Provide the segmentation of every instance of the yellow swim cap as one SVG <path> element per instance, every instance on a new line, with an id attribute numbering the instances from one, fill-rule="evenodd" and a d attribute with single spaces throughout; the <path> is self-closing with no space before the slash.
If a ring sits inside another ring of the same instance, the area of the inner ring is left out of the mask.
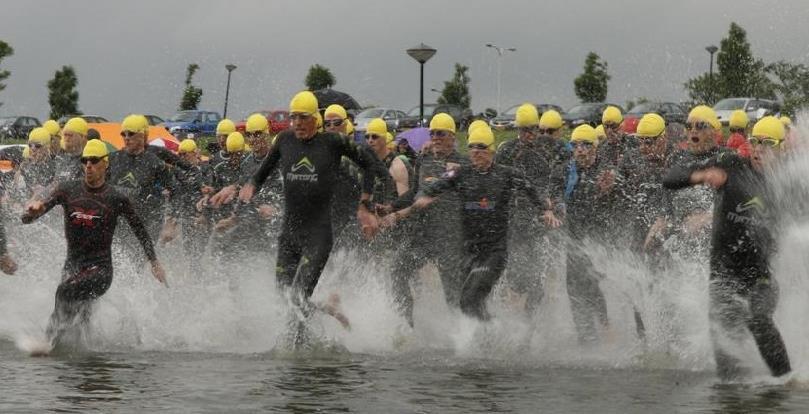
<path id="1" fill-rule="evenodd" d="M 82 157 L 94 157 L 101 158 L 106 157 L 109 153 L 106 144 L 100 140 L 96 139 L 92 139 L 87 141 L 82 153 Z"/>
<path id="2" fill-rule="evenodd" d="M 539 125 L 539 115 L 536 106 L 530 103 L 524 103 L 517 109 L 515 119 L 515 125 L 518 127 L 531 127 Z"/>
<path id="3" fill-rule="evenodd" d="M 148 133 L 149 126 L 148 121 L 143 115 L 137 114 L 132 114 L 124 118 L 121 124 L 121 130 L 123 131 L 139 133 Z"/>
<path id="4" fill-rule="evenodd" d="M 217 125 L 216 131 L 216 135 L 229 135 L 234 132 L 236 132 L 236 127 L 234 123 L 229 119 L 222 119 Z"/>
<path id="5" fill-rule="evenodd" d="M 55 120 L 49 119 L 41 126 L 44 128 L 53 136 L 59 135 L 61 129 L 59 125 Z"/>
<path id="6" fill-rule="evenodd" d="M 579 126 L 573 130 L 571 137 L 571 141 L 576 142 L 582 141 L 589 142 L 595 144 L 597 141 L 597 135 L 595 129 L 589 125 L 585 124 Z"/>
<path id="7" fill-rule="evenodd" d="M 495 140 L 492 130 L 488 127 L 480 127 L 471 132 L 468 138 L 468 145 L 481 144 L 486 145 L 489 150 L 494 150 L 494 146 Z"/>
<path id="8" fill-rule="evenodd" d="M 706 105 L 700 105 L 695 107 L 689 112 L 688 119 L 691 120 L 697 120 L 705 122 L 709 124 L 712 128 L 717 130 L 721 129 L 721 125 L 714 110 Z"/>
<path id="9" fill-rule="evenodd" d="M 384 120 L 380 118 L 375 118 L 368 122 L 366 129 L 366 134 L 368 135 L 372 134 L 376 135 L 385 136 L 387 133 L 387 126 Z"/>
<path id="10" fill-rule="evenodd" d="M 456 127 L 454 119 L 448 114 L 444 113 L 440 113 L 435 115 L 434 115 L 429 125 L 429 130 L 445 130 L 454 133 L 456 132 Z"/>
<path id="11" fill-rule="evenodd" d="M 337 115 L 342 119 L 347 119 L 347 113 L 345 109 L 340 105 L 336 104 L 332 104 L 326 108 L 324 115 L 326 116 L 331 115 Z"/>
<path id="12" fill-rule="evenodd" d="M 749 123 L 749 119 L 745 111 L 738 110 L 733 111 L 729 120 L 729 128 L 746 128 Z"/>
<path id="13" fill-rule="evenodd" d="M 642 117 L 637 126 L 636 135 L 640 137 L 659 137 L 665 130 L 665 120 L 660 115 L 653 113 L 647 113 Z"/>
<path id="14" fill-rule="evenodd" d="M 541 115 L 539 122 L 539 126 L 542 128 L 556 129 L 560 129 L 563 125 L 562 117 L 557 111 L 553 110 L 548 110 Z"/>
<path id="15" fill-rule="evenodd" d="M 49 147 L 51 143 L 51 136 L 48 130 L 43 127 L 34 128 L 29 134 L 28 139 L 28 143 L 33 143 Z"/>
<path id="16" fill-rule="evenodd" d="M 785 133 L 785 127 L 781 121 L 773 116 L 766 116 L 759 120 L 754 126 L 751 135 L 753 137 L 760 137 L 767 138 L 779 141 L 779 142 L 783 140 Z"/>
<path id="17" fill-rule="evenodd" d="M 245 125 L 246 132 L 260 132 L 269 133 L 269 122 L 265 116 L 259 113 L 256 113 L 249 116 L 246 122 L 246 127 Z"/>
<path id="18" fill-rule="evenodd" d="M 196 142 L 192 139 L 185 139 L 180 143 L 178 151 L 180 153 L 185 153 L 194 152 L 198 149 L 197 148 Z"/>
<path id="19" fill-rule="evenodd" d="M 67 121 L 63 129 L 63 130 L 72 132 L 76 133 L 80 135 L 86 136 L 89 127 L 87 123 L 83 118 L 79 117 L 74 117 Z"/>
<path id="20" fill-rule="evenodd" d="M 623 121 L 623 117 L 621 113 L 620 109 L 614 106 L 609 106 L 603 111 L 602 118 L 602 124 L 610 123 L 618 125 Z"/>
<path id="21" fill-rule="evenodd" d="M 244 151 L 245 147 L 245 140 L 243 136 L 240 132 L 234 132 L 229 134 L 226 141 L 226 146 L 227 152 L 231 153 L 236 152 L 240 152 Z"/>
<path id="22" fill-rule="evenodd" d="M 312 115 L 318 112 L 318 103 L 317 99 L 313 93 L 309 91 L 302 91 L 295 95 L 290 102 L 289 109 L 290 113 L 306 113 Z"/>

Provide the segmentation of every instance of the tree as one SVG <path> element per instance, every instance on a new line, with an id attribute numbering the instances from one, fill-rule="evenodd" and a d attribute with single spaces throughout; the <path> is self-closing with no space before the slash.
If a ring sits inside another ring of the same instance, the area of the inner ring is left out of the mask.
<path id="1" fill-rule="evenodd" d="M 319 64 L 311 66 L 305 79 L 305 84 L 308 90 L 313 91 L 332 87 L 336 84 L 336 80 L 329 69 Z"/>
<path id="2" fill-rule="evenodd" d="M 12 56 L 14 52 L 13 48 L 4 41 L 0 40 L 0 63 L 5 57 Z M 6 88 L 6 85 L 2 82 L 10 76 L 10 72 L 7 70 L 0 70 L 0 92 Z M 0 106 L 2 106 L 2 102 L 0 102 Z"/>
<path id="3" fill-rule="evenodd" d="M 792 115 L 795 115 L 798 110 L 809 108 L 809 67 L 803 64 L 794 64 L 784 61 L 780 61 L 775 63 L 768 65 L 766 69 L 767 73 L 772 74 L 776 81 L 772 83 L 777 93 L 781 98 L 783 103 L 782 112 Z"/>
<path id="4" fill-rule="evenodd" d="M 467 66 L 456 63 L 454 77 L 449 81 L 445 81 L 441 95 L 438 99 L 438 104 L 451 104 L 458 105 L 465 109 L 470 107 L 471 101 L 471 97 L 469 93 L 469 88 L 470 78 L 467 72 L 469 68 Z"/>
<path id="5" fill-rule="evenodd" d="M 78 84 L 78 80 L 73 66 L 63 66 L 61 69 L 56 71 L 53 79 L 47 81 L 48 95 L 48 100 L 50 107 L 50 119 L 57 119 L 66 115 L 80 115 L 81 113 L 78 108 L 79 93 L 76 89 Z"/>
<path id="6" fill-rule="evenodd" d="M 766 70 L 767 66 L 762 60 L 754 58 L 744 29 L 734 22 L 730 25 L 728 36 L 722 39 L 717 57 L 717 71 L 713 75 L 712 86 L 709 73 L 702 74 L 687 81 L 684 86 L 692 101 L 702 103 L 712 103 L 716 100 L 731 97 L 753 97 L 769 99 L 774 99 L 776 95 L 775 85 L 767 76 Z"/>
<path id="7" fill-rule="evenodd" d="M 574 90 L 576 95 L 583 103 L 598 102 L 604 102 L 607 96 L 609 76 L 607 72 L 607 62 L 601 60 L 599 56 L 594 52 L 590 52 L 585 59 L 584 72 L 574 80 Z"/>
<path id="8" fill-rule="evenodd" d="M 203 90 L 192 85 L 192 80 L 195 73 L 199 68 L 198 64 L 193 63 L 187 66 L 185 84 L 186 85 L 180 105 L 180 110 L 196 110 L 201 100 L 203 94 Z"/>

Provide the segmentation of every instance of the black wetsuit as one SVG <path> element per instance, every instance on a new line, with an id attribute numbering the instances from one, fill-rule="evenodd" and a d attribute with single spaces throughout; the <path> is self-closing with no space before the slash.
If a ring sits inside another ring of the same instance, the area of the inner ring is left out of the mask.
<path id="1" fill-rule="evenodd" d="M 505 279 L 516 292 L 526 295 L 526 310 L 530 316 L 538 307 L 544 294 L 542 279 L 545 268 L 549 265 L 548 256 L 550 243 L 544 240 L 547 234 L 546 227 L 539 222 L 541 213 L 548 206 L 537 206 L 525 196 L 519 195 L 515 197 L 510 224 L 510 254 Z M 518 139 L 505 142 L 498 148 L 496 162 L 501 165 L 511 166 L 526 176 L 529 181 L 540 190 L 548 193 L 554 205 L 561 207 L 570 153 L 562 141 L 549 136 L 540 136 L 529 142 Z"/>
<path id="2" fill-rule="evenodd" d="M 284 131 L 277 136 L 268 156 L 264 160 L 252 179 L 252 183 L 258 190 L 276 169 L 280 170 L 284 186 L 284 218 L 279 239 L 276 273 L 278 284 L 282 289 L 291 288 L 292 299 L 295 304 L 305 309 L 329 257 L 333 244 L 331 208 L 333 187 L 342 156 L 350 158 L 363 170 L 362 191 L 370 194 L 376 176 L 385 174 L 384 166 L 368 148 L 359 146 L 349 138 L 331 133 L 317 133 L 308 140 L 297 139 L 293 131 Z"/>
<path id="3" fill-rule="evenodd" d="M 777 286 L 770 273 L 769 260 L 776 247 L 772 231 L 775 225 L 764 175 L 754 170 L 747 159 L 731 153 L 721 153 L 716 157 L 687 166 L 677 165 L 665 177 L 664 186 L 671 189 L 678 189 L 690 186 L 690 177 L 694 171 L 715 167 L 725 170 L 727 177 L 726 183 L 718 189 L 714 207 L 710 260 L 710 308 L 711 329 L 718 372 L 723 377 L 732 377 L 736 372 L 736 361 L 722 346 L 723 334 L 738 340 L 740 328 L 745 324 L 752 334 L 763 358 L 774 376 L 780 376 L 791 370 L 786 348 L 772 317 L 777 303 Z"/>
<path id="4" fill-rule="evenodd" d="M 543 206 L 547 199 L 547 194 L 541 194 L 526 180 L 524 175 L 509 167 L 494 164 L 488 171 L 479 171 L 468 165 L 445 173 L 441 178 L 425 187 L 421 193 L 427 196 L 434 197 L 450 191 L 455 192 L 460 199 L 455 208 L 460 210 L 463 228 L 464 259 L 460 274 L 462 279 L 459 303 L 461 309 L 466 315 L 487 321 L 490 317 L 486 309 L 486 300 L 491 291 L 500 278 L 505 267 L 508 255 L 508 241 L 510 206 L 515 189 L 524 194 L 537 206 Z"/>
<path id="5" fill-rule="evenodd" d="M 164 188 L 174 192 L 175 180 L 166 164 L 151 151 L 146 151 L 136 155 L 123 151 L 119 151 L 109 155 L 109 168 L 107 174 L 108 183 L 132 199 L 138 213 L 143 219 L 152 236 L 156 236 L 162 223 L 163 211 L 163 197 L 161 193 Z"/>
<path id="6" fill-rule="evenodd" d="M 67 153 L 62 153 L 55 158 L 54 173 L 54 178 L 56 182 L 64 182 L 82 179 L 84 175 L 83 167 L 80 162 L 81 156 Z"/>
<path id="7" fill-rule="evenodd" d="M 211 171 L 207 164 L 201 163 L 186 170 L 174 169 L 176 184 L 176 193 L 172 199 L 172 209 L 181 229 L 183 248 L 191 264 L 191 268 L 196 271 L 202 270 L 199 266 L 209 234 L 209 226 L 197 223 L 198 219 L 202 213 L 197 210 L 196 204 L 203 197 L 202 188 L 211 185 Z"/>
<path id="8" fill-rule="evenodd" d="M 59 184 L 51 194 L 43 201 L 46 212 L 60 204 L 64 209 L 64 229 L 67 242 L 67 255 L 62 274 L 62 281 L 57 289 L 55 309 L 48 327 L 48 335 L 50 339 L 57 338 L 63 330 L 74 324 L 75 318 L 79 317 L 85 322 L 89 316 L 92 302 L 106 292 L 112 282 L 113 270 L 111 252 L 112 242 L 119 216 L 123 216 L 128 222 L 149 260 L 157 260 L 152 241 L 143 223 L 137 214 L 129 198 L 107 184 L 95 189 L 87 187 L 84 182 L 78 180 Z M 21 220 L 26 223 L 33 221 L 32 216 L 24 215 Z"/>
<path id="9" fill-rule="evenodd" d="M 283 184 L 279 173 L 276 168 L 264 185 L 257 189 L 255 195 L 248 204 L 240 204 L 237 212 L 239 231 L 244 242 L 244 248 L 250 252 L 266 252 L 268 247 L 276 247 L 271 236 L 279 232 L 282 219 L 281 212 L 283 201 Z M 269 153 L 260 158 L 254 151 L 246 156 L 241 165 L 241 175 L 239 179 L 241 184 L 248 183 L 259 168 Z M 257 210 L 263 205 L 270 205 L 278 212 L 275 216 L 268 218 L 262 217 Z"/>
<path id="10" fill-rule="evenodd" d="M 461 279 L 460 273 L 462 249 L 461 221 L 457 206 L 460 201 L 458 195 L 453 192 L 445 195 L 432 204 L 428 210 L 416 213 L 408 223 L 410 234 L 403 239 L 392 268 L 392 287 L 395 305 L 402 316 L 413 326 L 413 295 L 411 289 L 411 282 L 417 279 L 417 272 L 428 263 L 432 263 L 437 267 L 443 288 L 446 302 L 450 307 L 457 308 L 459 304 Z M 446 157 L 436 157 L 433 152 L 423 153 L 416 164 L 419 169 L 414 173 L 418 178 L 418 188 L 412 190 L 417 193 L 420 189 L 436 181 L 446 172 L 450 165 L 463 166 L 469 163 L 469 159 L 454 151 Z"/>
<path id="11" fill-rule="evenodd" d="M 597 323 L 604 327 L 608 324 L 606 301 L 598 281 L 603 277 L 597 271 L 586 253 L 584 241 L 588 239 L 603 240 L 609 227 L 606 217 L 610 213 L 609 204 L 612 200 L 609 196 L 600 196 L 597 182 L 599 170 L 597 164 L 585 169 L 580 165 L 571 164 L 575 169 L 575 174 L 571 174 L 568 194 L 566 200 L 566 217 L 569 240 L 567 248 L 566 283 L 572 315 L 580 343 L 586 344 L 595 342 L 598 338 Z"/>

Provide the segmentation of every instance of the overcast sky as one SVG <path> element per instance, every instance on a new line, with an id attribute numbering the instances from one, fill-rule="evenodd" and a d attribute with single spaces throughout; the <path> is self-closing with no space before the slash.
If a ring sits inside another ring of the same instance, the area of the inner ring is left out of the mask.
<path id="1" fill-rule="evenodd" d="M 472 104 L 476 112 L 496 105 L 497 53 L 483 46 L 489 42 L 518 49 L 502 60 L 502 108 L 525 101 L 556 103 L 566 107 L 576 103 L 572 81 L 581 71 L 586 53 L 593 50 L 609 63 L 609 101 L 620 103 L 641 96 L 653 99 L 680 101 L 686 97 L 681 86 L 685 80 L 707 70 L 710 55 L 703 49 L 724 37 L 732 20 L 744 26 L 755 55 L 769 61 L 784 59 L 809 64 L 809 3 L 805 0 L 715 0 L 515 1 L 447 0 L 213 1 L 3 0 L 0 15 L 0 38 L 12 45 L 16 54 L 0 63 L 0 68 L 12 71 L 6 91 L 0 92 L 0 115 L 28 114 L 43 118 L 48 114 L 46 81 L 63 65 L 73 65 L 79 77 L 80 110 L 118 120 L 131 111 L 167 116 L 174 112 L 181 98 L 186 65 L 195 62 L 201 66 L 194 83 L 204 90 L 200 109 L 223 110 L 227 62 L 239 66 L 233 73 L 228 111 L 231 118 L 241 118 L 254 109 L 286 107 L 292 94 L 301 89 L 308 67 L 316 62 L 329 67 L 338 80 L 335 88 L 351 93 L 361 104 L 390 106 L 406 110 L 418 103 L 418 65 L 404 50 L 423 42 L 439 50 L 425 66 L 425 102 L 434 101 L 444 81 L 451 78 L 456 61 L 470 67 Z"/>

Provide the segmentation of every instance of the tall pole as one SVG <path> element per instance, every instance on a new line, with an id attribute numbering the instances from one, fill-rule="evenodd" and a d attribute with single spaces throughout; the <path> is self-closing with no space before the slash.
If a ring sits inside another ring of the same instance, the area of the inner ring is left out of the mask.
<path id="1" fill-rule="evenodd" d="M 223 118 L 227 118 L 227 111 L 229 96 L 229 91 L 232 71 L 236 69 L 236 65 L 229 64 L 225 67 L 228 72 L 227 82 L 226 89 L 226 93 L 223 114 Z"/>
<path id="2" fill-rule="evenodd" d="M 423 127 L 424 115 L 424 64 L 436 53 L 436 49 L 422 43 L 420 45 L 406 50 L 407 54 L 416 60 L 420 65 L 420 112 L 419 125 Z"/>
<path id="3" fill-rule="evenodd" d="M 420 64 L 420 113 L 419 122 L 420 126 L 425 126 L 422 125 L 424 118 L 424 64 L 422 61 Z"/>
<path id="4" fill-rule="evenodd" d="M 505 52 L 514 52 L 518 49 L 514 48 L 510 48 L 502 47 L 489 43 L 484 46 L 494 49 L 498 54 L 497 61 L 497 111 L 499 116 L 501 109 L 501 82 L 502 60 Z"/>
<path id="5" fill-rule="evenodd" d="M 715 95 L 713 81 L 713 55 L 717 52 L 718 48 L 713 45 L 706 47 L 706 50 L 710 53 L 709 74 L 709 91 L 710 103 L 713 104 L 715 103 Z"/>

